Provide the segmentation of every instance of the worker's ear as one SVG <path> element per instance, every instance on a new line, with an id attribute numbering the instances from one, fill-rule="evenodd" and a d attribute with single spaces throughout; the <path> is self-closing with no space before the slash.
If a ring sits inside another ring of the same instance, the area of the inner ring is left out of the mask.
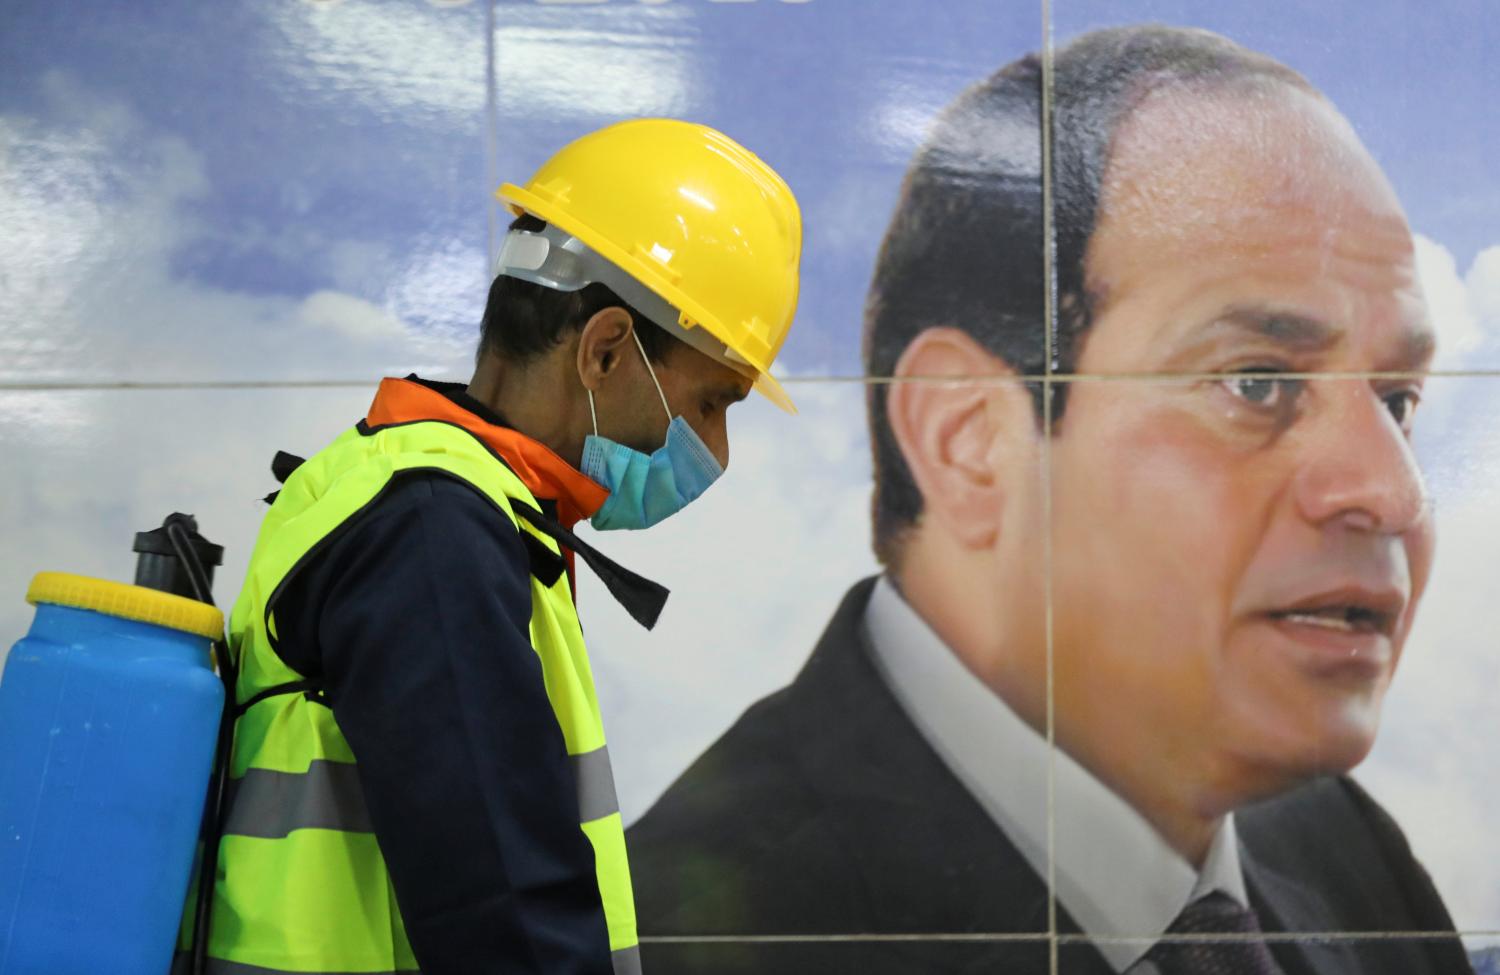
<path id="1" fill-rule="evenodd" d="M 999 532 L 1007 494 L 1011 487 L 1020 437 L 1032 436 L 1031 403 L 1025 385 L 1013 379 L 1013 370 L 960 329 L 946 327 L 924 330 L 908 346 L 897 363 L 885 401 L 890 426 L 922 498 L 924 518 L 967 549 L 993 546 Z"/>
<path id="2" fill-rule="evenodd" d="M 576 365 L 583 385 L 591 391 L 597 391 L 601 383 L 618 365 L 633 346 L 633 317 L 622 307 L 612 306 L 595 313 L 583 327 L 578 344 Z"/>

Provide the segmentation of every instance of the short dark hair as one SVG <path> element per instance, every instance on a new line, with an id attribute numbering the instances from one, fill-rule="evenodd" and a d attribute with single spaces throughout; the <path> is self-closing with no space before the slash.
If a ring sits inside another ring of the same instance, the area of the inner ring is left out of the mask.
<path id="1" fill-rule="evenodd" d="M 611 307 L 621 307 L 630 314 L 646 355 L 654 363 L 662 362 L 670 345 L 677 340 L 618 296 L 613 290 L 603 284 L 592 283 L 575 292 L 561 292 L 537 284 L 506 276 L 497 276 L 491 284 L 481 324 L 481 337 L 477 354 L 480 359 L 488 351 L 514 363 L 523 364 L 545 353 L 562 342 L 573 332 L 580 330 L 598 312 Z M 535 233 L 545 229 L 546 222 L 528 214 L 516 218 L 508 227 Z"/>
<path id="2" fill-rule="evenodd" d="M 1097 31 L 1081 36 L 1055 53 L 1052 69 L 1051 153 L 1053 237 L 1044 239 L 1042 175 L 1042 63 L 1036 55 L 1027 55 L 964 92 L 944 111 L 911 164 L 878 257 L 865 308 L 865 373 L 876 380 L 891 376 L 902 353 L 918 333 L 940 325 L 962 329 L 1020 375 L 1040 375 L 1046 371 L 1046 248 L 1053 247 L 1056 320 L 1051 342 L 1053 371 L 1072 372 L 1091 324 L 1094 301 L 1086 286 L 1085 252 L 1096 225 L 1102 184 L 1115 131 L 1145 96 L 1169 86 L 1218 88 L 1274 82 L 1317 93 L 1300 73 L 1207 31 L 1149 25 Z M 890 427 L 886 410 L 888 383 L 870 383 L 867 400 L 874 468 L 873 530 L 876 555 L 885 565 L 895 565 L 903 538 L 920 516 L 924 504 Z M 1039 426 L 1047 387 L 1039 382 L 1031 387 Z M 1066 385 L 1053 389 L 1053 416 L 1062 417 Z"/>

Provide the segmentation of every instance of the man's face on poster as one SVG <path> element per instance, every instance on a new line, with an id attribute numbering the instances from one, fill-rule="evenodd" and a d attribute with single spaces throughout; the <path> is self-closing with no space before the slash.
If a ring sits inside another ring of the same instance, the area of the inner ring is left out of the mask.
<path id="1" fill-rule="evenodd" d="M 1051 474 L 1056 725 L 1058 742 L 1107 779 L 1120 762 L 1194 772 L 1204 805 L 1232 805 L 1306 775 L 1352 768 L 1372 747 L 1381 706 L 1431 567 L 1433 526 L 1409 436 L 1433 344 L 1409 229 L 1387 180 L 1340 115 L 1322 99 L 1279 83 L 1214 94 L 1172 90 L 1151 95 L 1131 113 L 1114 138 L 1086 263 L 1093 322 L 1074 367 L 1079 374 L 1130 377 L 1112 382 L 1073 381 L 1052 441 Z"/>

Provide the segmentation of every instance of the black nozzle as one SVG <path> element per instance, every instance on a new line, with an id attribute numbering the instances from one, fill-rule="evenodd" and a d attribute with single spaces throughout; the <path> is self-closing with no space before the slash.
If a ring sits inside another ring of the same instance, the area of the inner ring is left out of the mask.
<path id="1" fill-rule="evenodd" d="M 161 528 L 135 534 L 133 550 L 138 556 L 134 581 L 136 585 L 203 601 L 211 601 L 207 594 L 199 595 L 195 590 L 190 567 L 179 558 L 168 529 L 176 525 L 183 534 L 205 577 L 204 584 L 211 589 L 214 568 L 222 564 L 223 547 L 210 542 L 198 533 L 196 519 L 191 515 L 173 513 L 164 520 Z"/>

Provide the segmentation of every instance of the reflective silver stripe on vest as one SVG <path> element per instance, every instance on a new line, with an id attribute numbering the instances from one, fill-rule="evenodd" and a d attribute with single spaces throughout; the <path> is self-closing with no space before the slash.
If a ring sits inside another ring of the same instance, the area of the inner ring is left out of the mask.
<path id="1" fill-rule="evenodd" d="M 225 834 L 267 838 L 283 838 L 295 829 L 318 828 L 357 832 L 373 832 L 354 764 L 313 759 L 306 774 L 251 768 L 242 778 L 232 780 Z M 571 758 L 579 804 L 579 821 L 588 822 L 614 814 L 619 808 L 607 746 Z"/>
<path id="2" fill-rule="evenodd" d="M 213 958 L 208 958 L 205 968 L 208 975 L 312 975 L 305 971 L 293 972 L 289 970 L 274 969 Z M 421 975 L 421 971 L 414 969 L 403 969 L 384 972 L 330 972 L 320 971 L 315 975 Z M 621 971 L 617 965 L 615 970 L 617 974 Z"/>
<path id="3" fill-rule="evenodd" d="M 641 955 L 639 945 L 612 951 L 612 961 L 614 975 L 642 975 Z"/>
<path id="4" fill-rule="evenodd" d="M 571 756 L 580 809 L 580 822 L 590 822 L 618 812 L 619 808 L 607 746 L 603 746 L 590 752 Z"/>
<path id="5" fill-rule="evenodd" d="M 229 781 L 231 791 L 225 834 L 272 839 L 284 838 L 294 830 L 311 828 L 358 832 L 373 832 L 354 764 L 324 760 L 312 760 L 306 773 L 292 773 L 251 767 L 242 778 Z"/>

